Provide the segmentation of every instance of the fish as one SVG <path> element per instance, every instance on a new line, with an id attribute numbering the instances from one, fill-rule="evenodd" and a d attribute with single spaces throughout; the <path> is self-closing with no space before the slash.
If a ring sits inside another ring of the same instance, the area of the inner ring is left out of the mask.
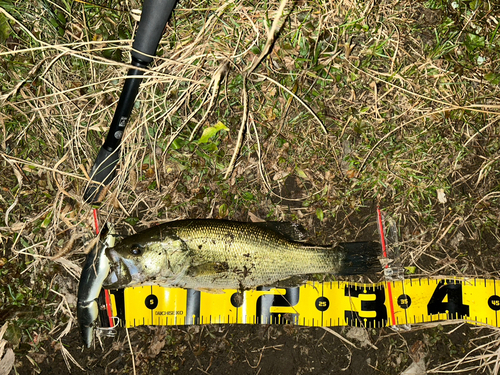
<path id="1" fill-rule="evenodd" d="M 380 254 L 380 244 L 373 242 L 362 242 L 340 243 L 336 245 L 313 245 L 293 240 L 285 232 L 283 223 L 277 226 L 266 223 L 251 223 L 209 219 L 190 219 L 170 222 L 155 226 L 123 239 L 113 247 L 108 247 L 105 252 L 110 264 L 110 271 L 102 286 L 108 289 L 117 289 L 141 285 L 160 285 L 166 287 L 176 287 L 206 291 L 219 291 L 225 289 L 249 290 L 262 286 L 271 286 L 300 276 L 314 274 L 352 275 L 378 271 L 382 268 L 378 260 Z"/>
<path id="2" fill-rule="evenodd" d="M 105 253 L 106 249 L 115 245 L 115 231 L 113 226 L 108 223 L 107 228 L 101 232 L 101 236 L 105 236 L 104 241 L 99 241 L 88 254 L 82 270 L 78 288 L 77 301 L 77 318 L 83 343 L 89 349 L 93 340 L 95 327 L 99 312 L 98 299 L 104 280 L 108 276 L 110 269 L 110 265 L 109 260 Z"/>

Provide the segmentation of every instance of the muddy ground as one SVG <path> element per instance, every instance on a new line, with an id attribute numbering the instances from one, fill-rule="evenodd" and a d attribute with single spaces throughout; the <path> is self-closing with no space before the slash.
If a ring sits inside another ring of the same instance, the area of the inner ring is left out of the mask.
<path id="1" fill-rule="evenodd" d="M 427 368 L 433 368 L 465 354 L 479 345 L 483 344 L 485 340 L 477 340 L 478 332 L 467 325 L 453 324 L 423 330 L 414 325 L 411 331 L 395 331 L 389 328 L 365 330 L 361 328 L 333 328 L 337 332 L 350 340 L 355 347 L 342 341 L 324 329 L 292 326 L 252 325 L 215 325 L 168 328 L 164 327 L 142 327 L 129 330 L 131 348 L 123 328 L 115 338 L 104 338 L 96 348 L 83 349 L 77 329 L 75 329 L 61 341 L 82 368 L 70 362 L 71 374 L 124 374 L 133 373 L 131 347 L 134 352 L 136 374 L 228 374 L 235 371 L 241 374 L 306 374 L 310 373 L 325 374 L 399 374 L 424 356 Z M 49 373 L 69 373 L 58 343 L 44 348 L 37 353 L 27 353 L 36 363 L 36 367 L 26 358 L 15 366 L 18 374 Z M 476 374 L 476 370 L 462 372 L 466 374 Z M 489 330 L 484 328 L 481 334 L 487 334 Z"/>

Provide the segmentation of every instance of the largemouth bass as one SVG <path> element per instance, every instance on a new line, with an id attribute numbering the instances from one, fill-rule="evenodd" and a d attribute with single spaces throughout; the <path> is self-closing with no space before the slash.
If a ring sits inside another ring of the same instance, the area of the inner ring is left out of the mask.
<path id="1" fill-rule="evenodd" d="M 77 311 L 77 315 L 81 336 L 85 346 L 89 348 L 93 340 L 94 330 L 99 312 L 97 300 L 104 280 L 108 275 L 110 268 L 108 257 L 105 254 L 106 248 L 114 246 L 115 242 L 115 233 L 112 226 L 108 223 L 107 228 L 107 234 L 104 241 L 99 241 L 87 256 L 83 267 L 78 289 Z M 105 235 L 104 229 L 101 235 Z"/>
<path id="2" fill-rule="evenodd" d="M 243 290 L 272 285 L 295 276 L 320 273 L 342 275 L 362 274 L 382 269 L 378 260 L 380 253 L 379 244 L 372 242 L 341 243 L 335 246 L 318 246 L 291 241 L 283 235 L 270 229 L 266 223 L 246 223 L 221 220 L 202 219 L 175 221 L 150 228 L 124 239 L 113 248 L 106 248 L 106 254 L 110 263 L 110 273 L 103 285 L 107 288 L 121 288 L 138 285 L 154 284 L 169 287 L 178 287 L 205 290 L 236 289 Z"/>

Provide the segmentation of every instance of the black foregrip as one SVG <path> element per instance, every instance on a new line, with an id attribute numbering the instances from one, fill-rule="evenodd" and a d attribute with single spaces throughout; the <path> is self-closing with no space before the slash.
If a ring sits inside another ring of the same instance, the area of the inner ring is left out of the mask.
<path id="1" fill-rule="evenodd" d="M 92 180 L 86 188 L 84 194 L 84 200 L 89 203 L 97 203 L 102 186 L 101 184 L 108 185 L 112 180 L 114 178 L 116 165 L 119 159 L 120 153 L 118 148 L 111 152 L 102 147 L 97 156 L 90 175 Z"/>
<path id="2" fill-rule="evenodd" d="M 147 64 L 151 62 L 152 58 L 155 54 L 162 34 L 166 24 L 168 21 L 177 2 L 177 0 L 145 0 L 143 5 L 141 18 L 137 32 L 134 41 L 132 55 L 133 57 L 146 63 Z"/>
<path id="3" fill-rule="evenodd" d="M 127 124 L 135 102 L 136 97 L 138 93 L 140 85 L 142 81 L 142 76 L 143 72 L 138 69 L 133 68 L 128 71 L 129 78 L 126 79 L 124 85 L 118 104 L 111 122 L 109 131 L 103 146 L 105 148 L 109 151 L 112 151 L 119 146 L 125 127 Z"/>
<path id="4" fill-rule="evenodd" d="M 83 195 L 85 202 L 94 204 L 98 203 L 98 199 L 103 185 L 108 185 L 113 179 L 116 165 L 120 155 L 120 145 L 124 130 L 126 126 L 132 110 L 142 79 L 142 72 L 138 69 L 133 68 L 128 71 L 129 78 L 126 79 L 124 86 L 105 141 L 98 154 L 92 168 L 90 176 L 93 182 L 89 183 L 86 188 Z M 131 62 L 138 67 L 142 67 L 142 65 L 136 61 Z"/>

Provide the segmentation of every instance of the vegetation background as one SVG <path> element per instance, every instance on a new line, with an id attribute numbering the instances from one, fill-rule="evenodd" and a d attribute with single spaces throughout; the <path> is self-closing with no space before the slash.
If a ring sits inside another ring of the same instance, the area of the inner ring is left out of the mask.
<path id="1" fill-rule="evenodd" d="M 380 206 L 397 221 L 404 265 L 410 278 L 443 275 L 499 278 L 500 110 L 500 4 L 482 0 L 285 1 L 183 0 L 177 7 L 160 44 L 159 52 L 143 83 L 126 135 L 118 174 L 99 209 L 100 222 L 112 221 L 124 235 L 169 219 L 214 217 L 246 221 L 258 219 L 299 222 L 310 231 L 311 242 L 323 243 L 376 238 L 375 207 Z M 413 363 L 425 363 L 429 372 L 498 373 L 499 363 L 498 331 L 453 323 L 418 326 L 408 333 L 381 329 L 358 332 L 335 329 L 357 346 L 350 346 L 322 328 L 220 326 L 136 329 L 130 332 L 130 344 L 124 332 L 89 351 L 82 351 L 75 320 L 76 288 L 84 255 L 95 232 L 92 208 L 81 200 L 88 172 L 107 132 L 123 84 L 141 3 L 135 0 L 97 0 L 92 3 L 69 0 L 0 1 L 0 214 L 0 357 L 6 372 L 23 374 L 64 372 L 137 373 L 225 373 L 232 366 L 243 374 L 294 373 L 398 374 Z"/>

